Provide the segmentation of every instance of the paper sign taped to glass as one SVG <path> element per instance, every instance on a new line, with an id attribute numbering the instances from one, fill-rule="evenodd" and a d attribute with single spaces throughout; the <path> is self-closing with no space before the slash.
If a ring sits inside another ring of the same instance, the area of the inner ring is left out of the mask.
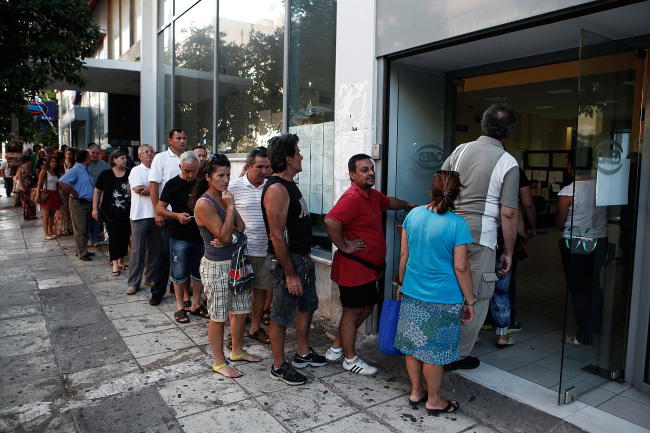
<path id="1" fill-rule="evenodd" d="M 605 140 L 599 144 L 596 150 L 598 172 L 596 180 L 596 206 L 626 205 L 628 202 L 628 191 L 631 161 L 626 159 L 627 153 L 615 140 Z"/>

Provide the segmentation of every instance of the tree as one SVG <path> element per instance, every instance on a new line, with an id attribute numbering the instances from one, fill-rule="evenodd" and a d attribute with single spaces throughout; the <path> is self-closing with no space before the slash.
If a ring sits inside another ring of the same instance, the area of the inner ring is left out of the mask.
<path id="1" fill-rule="evenodd" d="M 84 70 L 83 59 L 90 56 L 96 51 L 100 33 L 89 10 L 87 0 L 2 0 L 0 4 L 0 50 L 2 61 L 0 65 L 0 140 L 11 138 L 11 112 L 24 120 L 29 119 L 25 109 L 28 100 L 56 81 L 65 81 L 73 85 L 82 87 L 87 83 L 80 73 Z"/>

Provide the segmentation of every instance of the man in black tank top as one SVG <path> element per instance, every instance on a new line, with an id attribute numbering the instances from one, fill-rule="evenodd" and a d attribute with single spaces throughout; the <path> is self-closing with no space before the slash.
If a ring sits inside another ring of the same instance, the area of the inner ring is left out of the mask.
<path id="1" fill-rule="evenodd" d="M 284 345 L 287 326 L 294 321 L 296 327 L 298 347 L 293 362 L 293 367 L 302 368 L 309 366 L 324 366 L 328 361 L 309 347 L 308 339 L 313 313 L 318 307 L 318 299 L 315 286 L 315 265 L 310 255 L 312 234 L 309 213 L 306 203 L 293 179 L 296 174 L 302 171 L 300 151 L 298 147 L 298 137 L 293 134 L 283 134 L 269 140 L 268 155 L 274 174 L 269 177 L 262 194 L 262 211 L 269 242 L 266 264 L 274 278 L 273 303 L 269 331 L 274 364 L 271 369 L 270 375 L 272 379 L 281 380 L 290 385 L 299 385 L 306 382 L 306 377 L 295 370 L 284 358 Z"/>

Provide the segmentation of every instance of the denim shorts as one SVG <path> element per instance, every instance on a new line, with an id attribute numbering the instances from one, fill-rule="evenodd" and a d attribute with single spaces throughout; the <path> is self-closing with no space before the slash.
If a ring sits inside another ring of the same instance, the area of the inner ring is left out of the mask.
<path id="1" fill-rule="evenodd" d="M 291 259 L 294 267 L 302 282 L 303 288 L 303 294 L 300 296 L 293 295 L 288 292 L 285 275 L 275 255 L 269 254 L 266 258 L 266 265 L 273 277 L 274 286 L 273 293 L 272 311 L 270 317 L 272 321 L 281 326 L 287 327 L 294 322 L 297 311 L 301 312 L 314 311 L 318 310 L 318 298 L 315 285 L 316 280 L 315 271 L 315 264 L 310 255 L 291 254 Z"/>
<path id="2" fill-rule="evenodd" d="M 189 273 L 191 273 L 191 278 L 196 281 L 201 281 L 200 272 L 200 262 L 204 253 L 204 245 L 202 241 L 187 241 L 170 238 L 169 242 L 170 254 L 170 270 L 172 282 L 180 284 L 185 282 Z"/>

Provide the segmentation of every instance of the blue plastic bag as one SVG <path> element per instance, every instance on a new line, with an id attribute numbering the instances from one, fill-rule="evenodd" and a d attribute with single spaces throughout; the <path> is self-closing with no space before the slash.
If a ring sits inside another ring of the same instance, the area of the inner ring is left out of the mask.
<path id="1" fill-rule="evenodd" d="M 382 354 L 387 355 L 402 355 L 401 352 L 393 347 L 398 320 L 401 301 L 385 299 L 383 305 L 379 324 L 378 337 L 379 349 Z"/>

